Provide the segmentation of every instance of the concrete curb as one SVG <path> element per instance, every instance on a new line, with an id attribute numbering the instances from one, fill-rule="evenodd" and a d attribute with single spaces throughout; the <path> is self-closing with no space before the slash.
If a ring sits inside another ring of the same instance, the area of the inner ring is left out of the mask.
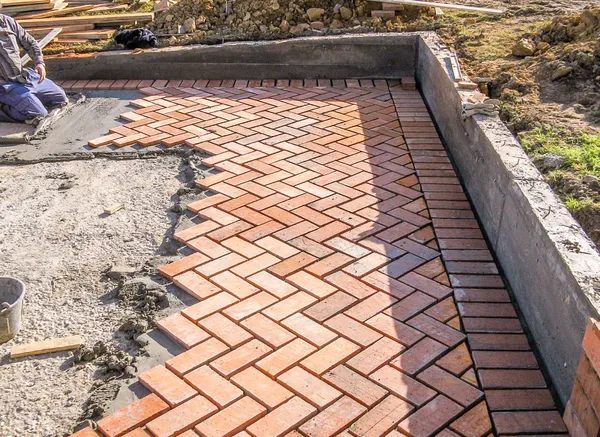
<path id="1" fill-rule="evenodd" d="M 461 176 L 530 330 L 553 382 L 563 403 L 567 401 L 571 392 L 581 351 L 581 344 L 589 317 L 598 318 L 600 306 L 600 257 L 594 245 L 555 194 L 529 159 L 519 143 L 497 116 L 489 117 L 478 115 L 463 121 L 461 117 L 461 98 L 466 102 L 470 91 L 458 90 L 443 60 L 452 54 L 435 34 L 422 34 L 419 43 L 417 78 L 425 98 Z"/>

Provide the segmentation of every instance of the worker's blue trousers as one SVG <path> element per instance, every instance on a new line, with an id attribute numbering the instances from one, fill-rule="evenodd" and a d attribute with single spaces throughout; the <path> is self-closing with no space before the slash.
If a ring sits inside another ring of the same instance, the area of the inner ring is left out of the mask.
<path id="1" fill-rule="evenodd" d="M 20 122 L 38 117 L 44 117 L 48 115 L 47 107 L 51 107 L 63 104 L 68 101 L 64 91 L 52 81 L 46 78 L 42 83 L 38 83 L 39 79 L 39 75 L 31 69 L 27 69 L 30 76 L 30 83 L 24 84 L 13 82 L 0 83 L 0 121 L 11 122 Z"/>

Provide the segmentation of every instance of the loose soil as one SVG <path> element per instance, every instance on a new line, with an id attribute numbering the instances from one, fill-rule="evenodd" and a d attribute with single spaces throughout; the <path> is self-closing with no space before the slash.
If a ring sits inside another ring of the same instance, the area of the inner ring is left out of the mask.
<path id="1" fill-rule="evenodd" d="M 163 156 L 156 159 L 119 161 L 97 159 L 93 160 L 0 167 L 0 274 L 19 278 L 27 284 L 22 329 L 16 338 L 0 346 L 0 437 L 56 437 L 69 435 L 75 425 L 85 418 L 96 418 L 113 398 L 120 379 L 127 378 L 134 369 L 138 345 L 132 340 L 138 332 L 148 329 L 157 313 L 168 304 L 159 289 L 150 290 L 127 277 L 120 280 L 108 278 L 105 272 L 113 266 L 133 266 L 138 271 L 133 275 L 147 279 L 147 263 L 157 259 L 156 264 L 173 253 L 168 244 L 170 232 L 180 216 L 171 210 L 177 209 L 178 192 L 186 180 L 182 170 L 182 157 Z M 73 352 L 63 352 L 13 360 L 8 357 L 12 345 L 78 334 L 85 338 L 87 348 L 76 353 L 79 363 L 74 363 Z M 102 213 L 105 208 L 118 203 L 125 207 L 109 217 Z"/>

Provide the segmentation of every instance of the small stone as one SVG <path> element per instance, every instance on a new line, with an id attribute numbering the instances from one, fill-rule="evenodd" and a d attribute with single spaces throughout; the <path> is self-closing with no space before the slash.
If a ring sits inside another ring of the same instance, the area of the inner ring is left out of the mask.
<path id="1" fill-rule="evenodd" d="M 544 52 L 548 50 L 550 48 L 550 44 L 546 42 L 542 41 L 543 42 L 538 43 L 536 47 L 536 50 L 540 52 Z"/>
<path id="2" fill-rule="evenodd" d="M 535 47 L 531 41 L 522 37 L 513 47 L 512 50 L 512 54 L 516 56 L 521 57 L 529 56 L 533 55 L 535 51 Z"/>
<path id="3" fill-rule="evenodd" d="M 172 15 L 168 15 L 165 17 L 165 21 L 170 22 L 174 19 L 174 16 Z"/>
<path id="4" fill-rule="evenodd" d="M 561 78 L 566 76 L 572 72 L 573 71 L 573 67 L 562 65 L 557 68 L 552 75 L 551 80 L 554 81 Z"/>
<path id="5" fill-rule="evenodd" d="M 583 179 L 584 183 L 586 183 L 591 188 L 597 191 L 600 191 L 600 180 L 599 178 L 592 175 L 586 175 Z"/>
<path id="6" fill-rule="evenodd" d="M 183 28 L 184 26 L 186 32 L 188 33 L 192 33 L 195 32 L 196 28 L 196 23 L 195 18 L 191 17 L 189 18 L 187 18 L 183 23 Z"/>
<path id="7" fill-rule="evenodd" d="M 353 14 L 351 9 L 350 9 L 346 7 L 341 7 L 339 13 L 340 11 L 341 18 L 344 20 L 349 20 L 351 19 Z"/>
<path id="8" fill-rule="evenodd" d="M 291 34 L 296 35 L 300 34 L 309 29 L 310 29 L 310 25 L 309 25 L 305 23 L 301 23 L 301 24 L 294 26 L 291 27 L 289 31 Z"/>
<path id="9" fill-rule="evenodd" d="M 280 28 L 282 32 L 286 32 L 286 33 L 290 30 L 290 26 L 287 20 L 283 20 L 280 25 Z"/>
<path id="10" fill-rule="evenodd" d="M 324 28 L 324 26 L 323 22 L 317 21 L 310 23 L 310 27 L 315 30 L 320 30 Z"/>
<path id="11" fill-rule="evenodd" d="M 66 181 L 64 182 L 63 182 L 59 185 L 58 190 L 62 191 L 63 190 L 67 190 L 73 187 L 74 186 L 74 182 L 70 181 Z"/>
<path id="12" fill-rule="evenodd" d="M 120 265 L 114 265 L 106 272 L 106 276 L 112 279 L 120 280 L 124 277 L 131 275 L 135 273 L 137 269 L 135 267 Z"/>
<path id="13" fill-rule="evenodd" d="M 318 21 L 325 12 L 325 10 L 321 8 L 309 8 L 306 12 L 310 21 Z"/>
<path id="14" fill-rule="evenodd" d="M 333 29 L 339 29 L 344 27 L 344 25 L 340 20 L 334 19 L 331 24 L 330 27 Z"/>
<path id="15" fill-rule="evenodd" d="M 564 164 L 564 157 L 555 154 L 547 153 L 536 159 L 535 158 L 535 163 L 541 172 L 545 172 L 561 168 Z"/>

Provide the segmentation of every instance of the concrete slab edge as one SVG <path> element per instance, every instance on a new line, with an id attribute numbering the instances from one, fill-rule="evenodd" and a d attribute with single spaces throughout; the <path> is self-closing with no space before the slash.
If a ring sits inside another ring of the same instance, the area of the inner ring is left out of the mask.
<path id="1" fill-rule="evenodd" d="M 464 121 L 461 117 L 461 101 L 466 101 L 472 91 L 457 88 L 445 61 L 453 54 L 434 33 L 421 33 L 417 57 L 417 80 L 474 205 L 525 319 L 551 378 L 563 403 L 568 400 L 575 377 L 584 333 L 589 316 L 598 318 L 600 307 L 600 256 L 595 246 L 531 162 L 519 143 L 497 116 L 489 117 L 478 115 Z"/>

